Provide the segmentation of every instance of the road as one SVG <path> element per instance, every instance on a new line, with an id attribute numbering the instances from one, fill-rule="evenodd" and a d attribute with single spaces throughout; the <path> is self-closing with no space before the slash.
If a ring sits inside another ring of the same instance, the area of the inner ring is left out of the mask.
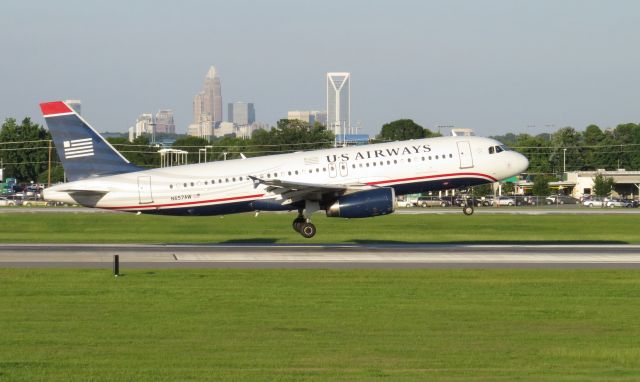
<path id="1" fill-rule="evenodd" d="M 640 268 L 640 245 L 476 245 L 454 244 L 415 244 L 313 245 L 233 244 L 198 245 L 68 244 L 6 244 L 0 247 L 0 267 L 62 267 L 66 268 L 99 267 L 107 268 L 112 266 L 113 256 L 119 254 L 122 269 L 131 268 Z"/>

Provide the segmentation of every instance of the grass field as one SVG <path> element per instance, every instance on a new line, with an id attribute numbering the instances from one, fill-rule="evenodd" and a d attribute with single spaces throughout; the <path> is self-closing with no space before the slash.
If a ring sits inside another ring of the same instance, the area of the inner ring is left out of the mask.
<path id="1" fill-rule="evenodd" d="M 44 214 L 6 214 L 0 214 L 0 242 L 9 243 L 31 242 L 54 243 L 64 242 L 109 243 L 217 243 L 240 242 L 307 243 L 368 243 L 377 242 L 398 243 L 453 242 L 516 243 L 520 242 L 543 243 L 640 243 L 640 219 L 634 215 L 477 215 L 468 217 L 461 214 L 451 215 L 394 215 L 365 219 L 353 219 L 327 218 L 320 214 L 313 215 L 319 233 L 313 239 L 305 239 L 291 229 L 291 223 L 295 214 L 274 214 L 264 213 L 255 218 L 253 214 L 232 215 L 221 217 L 173 217 L 126 214 L 81 214 L 66 213 Z"/>
<path id="2" fill-rule="evenodd" d="M 180 381 L 203 380 L 246 381 L 417 381 L 434 380 L 457 381 L 561 381 L 618 380 L 635 381 L 640 379 L 640 279 L 638 271 L 612 270 L 200 270 L 125 271 L 125 276 L 116 279 L 105 270 L 66 270 L 0 269 L 0 381 Z"/>

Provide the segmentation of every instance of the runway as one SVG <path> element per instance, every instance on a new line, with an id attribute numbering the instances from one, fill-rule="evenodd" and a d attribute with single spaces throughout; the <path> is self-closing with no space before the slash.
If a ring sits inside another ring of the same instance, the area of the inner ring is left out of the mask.
<path id="1" fill-rule="evenodd" d="M 131 268 L 640 268 L 640 245 L 598 244 L 535 245 L 527 244 L 397 244 L 309 245 L 237 244 L 188 245 L 83 244 L 6 244 L 0 247 L 0 267 L 108 268 L 112 266 L 113 256 L 119 255 L 122 269 Z"/>

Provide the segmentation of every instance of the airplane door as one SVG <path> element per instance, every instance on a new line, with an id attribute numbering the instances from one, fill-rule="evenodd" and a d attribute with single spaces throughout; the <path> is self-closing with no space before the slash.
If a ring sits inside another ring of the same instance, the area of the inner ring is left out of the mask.
<path id="1" fill-rule="evenodd" d="M 331 162 L 328 164 L 329 170 L 329 174 L 332 178 L 337 176 L 337 171 L 336 164 L 335 162 Z"/>
<path id="2" fill-rule="evenodd" d="M 347 162 L 340 162 L 339 166 L 340 174 L 342 177 L 346 177 L 348 174 L 348 166 Z"/>
<path id="3" fill-rule="evenodd" d="M 474 166 L 473 161 L 471 149 L 469 141 L 458 141 L 457 144 L 458 151 L 460 163 L 460 168 L 462 169 L 466 168 L 470 168 Z"/>
<path id="4" fill-rule="evenodd" d="M 153 199 L 151 189 L 151 181 L 150 176 L 138 176 L 138 182 L 139 200 L 140 204 L 148 204 L 153 202 Z"/>

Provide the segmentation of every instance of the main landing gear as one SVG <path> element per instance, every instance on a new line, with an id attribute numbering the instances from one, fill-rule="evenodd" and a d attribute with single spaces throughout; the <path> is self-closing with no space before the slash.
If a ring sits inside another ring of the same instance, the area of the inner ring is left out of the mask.
<path id="1" fill-rule="evenodd" d="M 299 233 L 305 238 L 309 238 L 313 237 L 316 233 L 316 228 L 314 224 L 313 224 L 301 214 L 294 220 L 292 225 L 294 230 Z"/>
<path id="2" fill-rule="evenodd" d="M 311 202 L 307 201 L 305 204 L 307 208 L 298 210 L 298 217 L 293 221 L 292 225 L 294 230 L 299 233 L 305 238 L 309 238 L 313 237 L 316 233 L 316 227 L 311 222 L 310 215 L 315 211 L 319 209 L 318 203 Z"/>

